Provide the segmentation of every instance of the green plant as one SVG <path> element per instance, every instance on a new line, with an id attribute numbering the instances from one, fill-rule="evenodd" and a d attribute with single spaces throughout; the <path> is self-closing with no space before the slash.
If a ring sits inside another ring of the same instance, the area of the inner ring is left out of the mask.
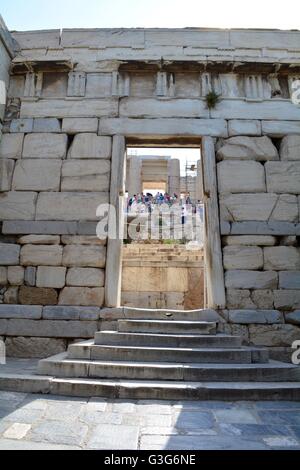
<path id="1" fill-rule="evenodd" d="M 210 91 L 205 97 L 206 105 L 208 109 L 214 109 L 216 106 L 220 101 L 220 99 L 221 95 L 218 94 L 213 91 Z"/>

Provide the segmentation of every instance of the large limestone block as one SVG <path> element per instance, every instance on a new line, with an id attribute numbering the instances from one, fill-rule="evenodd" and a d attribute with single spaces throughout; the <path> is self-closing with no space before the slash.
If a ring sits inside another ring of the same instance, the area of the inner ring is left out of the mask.
<path id="1" fill-rule="evenodd" d="M 106 240 L 99 239 L 97 236 L 73 236 L 64 235 L 61 239 L 62 244 L 67 245 L 102 245 L 102 246 L 106 244 Z"/>
<path id="2" fill-rule="evenodd" d="M 285 319 L 286 323 L 297 325 L 299 325 L 300 327 L 300 310 L 296 310 L 296 311 L 289 313 L 285 314 Z"/>
<path id="3" fill-rule="evenodd" d="M 68 320 L 96 321 L 100 319 L 100 308 L 96 307 L 77 307 L 71 306 L 73 307 L 63 306 L 51 306 L 43 308 L 43 320 Z"/>
<path id="4" fill-rule="evenodd" d="M 59 305 L 68 305 L 73 306 L 71 305 L 86 306 L 102 306 L 104 302 L 104 288 L 98 288 L 76 287 L 65 287 L 61 292 L 59 298 Z"/>
<path id="5" fill-rule="evenodd" d="M 12 179 L 13 175 L 14 167 L 15 164 L 13 160 L 5 159 L 0 159 L 0 192 L 10 191 L 11 189 Z"/>
<path id="6" fill-rule="evenodd" d="M 106 263 L 106 248 L 102 246 L 92 246 L 68 245 L 64 247 L 63 254 L 63 266 L 72 267 L 85 267 L 100 268 L 104 268 Z"/>
<path id="7" fill-rule="evenodd" d="M 37 193 L 31 192 L 10 192 L 0 194 L 0 220 L 33 220 L 35 215 L 35 208 L 37 196 Z"/>
<path id="8" fill-rule="evenodd" d="M 91 338 L 94 336 L 95 332 L 99 330 L 98 322 L 94 321 L 57 321 L 45 320 L 41 321 L 16 319 L 14 320 L 0 320 L 0 332 L 4 331 L 7 336 L 41 337 L 45 338 L 49 337 L 53 338 Z"/>
<path id="9" fill-rule="evenodd" d="M 52 246 L 50 245 L 26 245 L 21 248 L 21 265 L 26 266 L 32 267 L 41 265 L 42 266 L 60 266 L 62 262 L 62 258 L 63 248 L 57 245 Z"/>
<path id="10" fill-rule="evenodd" d="M 195 136 L 228 137 L 227 121 L 220 119 L 193 119 L 183 118 L 179 119 L 173 118 L 149 119 L 119 118 L 104 118 L 100 119 L 99 134 L 104 135 L 117 135 L 117 134 L 135 137 L 138 136 L 150 136 L 159 139 L 164 139 L 167 137 L 174 137 L 174 135 L 189 136 Z"/>
<path id="11" fill-rule="evenodd" d="M 111 137 L 103 136 L 98 136 L 95 134 L 84 133 L 76 135 L 68 153 L 68 158 L 91 159 L 111 159 L 112 141 Z"/>
<path id="12" fill-rule="evenodd" d="M 263 252 L 262 248 L 258 247 L 236 246 L 228 246 L 223 249 L 224 257 L 224 268 L 227 270 L 255 270 L 263 268 Z"/>
<path id="13" fill-rule="evenodd" d="M 36 214 L 36 220 L 49 220 L 74 221 L 79 220 L 90 221 L 97 220 L 96 213 L 98 206 L 102 204 L 107 204 L 109 201 L 109 197 L 108 193 L 102 192 L 95 193 L 67 192 L 60 193 L 40 193 L 38 198 Z"/>
<path id="14" fill-rule="evenodd" d="M 24 134 L 19 133 L 21 134 L 4 134 L 1 139 L 0 142 L 0 158 L 17 159 L 21 158 L 23 146 Z"/>
<path id="15" fill-rule="evenodd" d="M 232 311 L 229 311 L 229 320 L 231 323 L 244 324 L 270 324 L 283 323 L 283 315 L 279 311 L 273 310 L 236 310 Z"/>
<path id="16" fill-rule="evenodd" d="M 32 245 L 59 245 L 60 243 L 60 238 L 59 236 L 51 235 L 25 235 L 27 236 L 23 236 L 18 239 L 18 243 L 21 245 L 31 244 Z"/>
<path id="17" fill-rule="evenodd" d="M 40 320 L 42 317 L 42 306 L 35 306 L 31 307 L 18 305 L 0 305 L 0 319 L 29 319 Z"/>
<path id="18" fill-rule="evenodd" d="M 24 101 L 21 104 L 21 109 L 20 114 L 22 118 L 33 117 L 37 118 L 40 117 L 50 117 L 63 118 L 70 117 L 74 118 L 79 117 L 114 117 L 118 115 L 118 99 L 107 98 L 105 99 L 84 100 L 58 99 L 44 99 L 36 102 Z"/>
<path id="19" fill-rule="evenodd" d="M 23 285 L 24 281 L 24 268 L 21 266 L 9 266 L 7 270 L 7 279 L 9 284 L 13 286 L 18 286 Z"/>
<path id="20" fill-rule="evenodd" d="M 220 193 L 252 193 L 265 192 L 266 190 L 265 176 L 264 167 L 259 162 L 251 161 L 232 161 L 226 160 L 217 164 L 218 180 L 218 189 Z"/>
<path id="21" fill-rule="evenodd" d="M 290 347 L 294 341 L 299 340 L 299 328 L 295 326 L 285 324 L 287 325 L 249 325 L 250 342 L 255 346 L 286 346 Z"/>
<path id="22" fill-rule="evenodd" d="M 298 222 L 299 214 L 297 198 L 295 195 L 287 194 L 283 194 L 278 196 L 278 200 L 269 220 L 272 221 L 277 221 Z"/>
<path id="23" fill-rule="evenodd" d="M 61 191 L 109 191 L 110 185 L 110 169 L 111 165 L 109 160 L 71 160 L 63 162 L 62 173 L 62 180 Z"/>
<path id="24" fill-rule="evenodd" d="M 294 105 L 290 100 L 276 100 L 272 99 L 261 101 L 251 101 L 243 99 L 237 100 L 239 99 L 232 100 L 226 99 L 228 100 L 222 100 L 215 108 L 211 110 L 211 118 L 234 119 L 245 119 L 274 120 L 278 119 L 281 120 L 294 120 L 296 121 L 300 119 L 300 111 L 299 107 Z"/>
<path id="25" fill-rule="evenodd" d="M 223 220 L 236 221 L 268 221 L 279 197 L 275 194 L 268 194 L 239 194 L 225 195 L 220 197 L 220 208 Z"/>
<path id="26" fill-rule="evenodd" d="M 266 172 L 267 188 L 268 192 L 283 193 L 300 194 L 300 161 L 298 162 L 267 162 L 265 166 Z"/>
<path id="27" fill-rule="evenodd" d="M 14 174 L 12 188 L 16 190 L 53 191 L 58 191 L 60 188 L 60 176 L 62 163 L 61 160 L 42 159 L 24 160 L 23 159 L 17 162 Z"/>
<path id="28" fill-rule="evenodd" d="M 38 358 L 36 359 L 46 358 L 65 352 L 67 348 L 67 344 L 64 339 L 50 338 L 28 338 L 19 336 L 17 337 L 8 337 L 6 341 L 6 350 L 9 357 L 29 359 L 27 358 Z"/>
<path id="29" fill-rule="evenodd" d="M 276 289 L 278 285 L 278 276 L 277 272 L 271 271 L 262 271 L 232 270 L 228 270 L 225 275 L 225 284 L 227 288 L 240 289 Z"/>
<path id="30" fill-rule="evenodd" d="M 274 302 L 275 308 L 282 310 L 289 310 L 300 309 L 300 290 L 275 290 L 274 293 Z"/>
<path id="31" fill-rule="evenodd" d="M 230 137 L 235 136 L 241 136 L 239 135 L 246 136 L 244 135 L 251 136 L 261 136 L 262 131 L 261 126 L 261 122 L 257 120 L 229 120 L 228 125 L 229 135 Z"/>
<path id="32" fill-rule="evenodd" d="M 38 133 L 51 133 L 49 132 L 59 133 L 61 130 L 61 125 L 59 120 L 55 118 L 36 118 L 38 119 L 34 119 L 33 130 L 33 132 Z"/>
<path id="33" fill-rule="evenodd" d="M 226 140 L 223 145 L 218 152 L 218 159 L 229 159 L 252 160 L 262 161 L 275 160 L 279 160 L 278 152 L 271 139 L 265 136 L 261 137 L 247 137 L 244 136 L 240 137 L 233 137 Z"/>
<path id="34" fill-rule="evenodd" d="M 261 309 L 273 309 L 274 307 L 274 297 L 273 290 L 265 289 L 261 289 L 263 290 L 253 290 L 251 293 L 251 297 L 256 306 L 256 308 Z"/>
<path id="35" fill-rule="evenodd" d="M 279 288 L 282 289 L 299 289 L 300 291 L 300 271 L 284 271 L 279 273 Z"/>
<path id="36" fill-rule="evenodd" d="M 251 297 L 251 293 L 250 290 L 244 289 L 227 289 L 226 292 L 226 302 L 227 308 L 232 309 L 256 309 L 256 306 Z"/>
<path id="37" fill-rule="evenodd" d="M 295 247 L 278 246 L 274 247 L 268 247 L 264 248 L 264 270 L 287 271 L 291 271 L 300 270 L 300 249 Z"/>
<path id="38" fill-rule="evenodd" d="M 280 156 L 281 160 L 286 160 L 293 161 L 300 160 L 300 135 L 288 135 L 290 136 L 285 136 L 282 140 L 280 150 Z"/>
<path id="39" fill-rule="evenodd" d="M 268 135 L 272 137 L 281 138 L 287 135 L 292 135 L 300 133 L 300 121 L 295 121 L 275 120 L 269 121 L 262 121 L 262 134 Z"/>
<path id="40" fill-rule="evenodd" d="M 237 236 L 239 235 L 235 236 L 228 236 L 224 237 L 224 245 L 246 245 L 253 246 L 251 245 L 258 246 L 274 246 L 276 243 L 276 239 L 274 236 L 254 235 L 243 235 Z"/>
<path id="41" fill-rule="evenodd" d="M 39 266 L 37 270 L 36 286 L 38 287 L 59 288 L 63 288 L 65 285 L 66 273 L 66 269 L 67 268 L 63 267 Z"/>
<path id="42" fill-rule="evenodd" d="M 33 287 L 21 286 L 19 292 L 19 302 L 23 305 L 57 305 L 57 293 L 55 289 L 47 288 L 39 288 Z"/>
<path id="43" fill-rule="evenodd" d="M 208 118 L 209 116 L 209 111 L 206 106 L 205 102 L 198 99 L 170 99 L 140 98 L 134 98 L 130 97 L 128 98 L 122 98 L 120 105 L 120 117 L 138 118 L 142 117 L 149 118 L 175 118 L 179 117 L 186 118 L 201 118 L 199 117 Z"/>
<path id="44" fill-rule="evenodd" d="M 65 158 L 67 149 L 67 134 L 42 133 L 38 133 L 36 134 L 27 134 L 24 140 L 23 155 L 22 153 L 23 158 L 43 158 L 48 159 L 52 158 L 57 159 L 61 159 Z"/>
<path id="45" fill-rule="evenodd" d="M 4 243 L 0 243 L 0 266 L 10 266 L 19 265 L 20 247 L 19 245 Z"/>
<path id="46" fill-rule="evenodd" d="M 31 117 L 30 119 L 14 119 L 11 121 L 10 130 L 11 133 L 24 133 L 28 134 L 32 132 L 33 132 L 33 125 L 34 121 Z"/>
<path id="47" fill-rule="evenodd" d="M 98 119 L 96 118 L 65 118 L 64 120 L 63 118 L 62 128 L 62 132 L 69 134 L 85 133 L 89 132 L 93 133 L 97 133 L 98 129 Z"/>
<path id="48" fill-rule="evenodd" d="M 70 268 L 67 273 L 66 284 L 68 286 L 81 287 L 104 287 L 105 274 L 104 270 L 95 268 Z"/>

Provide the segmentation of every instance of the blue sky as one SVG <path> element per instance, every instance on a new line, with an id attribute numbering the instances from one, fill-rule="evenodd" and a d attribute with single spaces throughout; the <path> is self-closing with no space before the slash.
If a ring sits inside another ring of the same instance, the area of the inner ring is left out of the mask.
<path id="1" fill-rule="evenodd" d="M 273 0 L 251 0 L 247 2 L 240 0 L 87 0 L 0 0 L 0 12 L 9 28 L 19 30 L 64 28 L 147 27 L 202 27 L 265 28 L 300 29 L 300 0 L 285 0 L 282 4 Z"/>

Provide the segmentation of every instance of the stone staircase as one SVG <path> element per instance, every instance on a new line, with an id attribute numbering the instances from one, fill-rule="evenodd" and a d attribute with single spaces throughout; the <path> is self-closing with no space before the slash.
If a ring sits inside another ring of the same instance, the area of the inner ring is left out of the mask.
<path id="1" fill-rule="evenodd" d="M 90 397 L 95 396 L 132 399 L 245 400 L 300 400 L 300 367 L 268 360 L 268 350 L 261 348 L 243 347 L 241 337 L 217 334 L 216 312 L 203 310 L 189 312 L 134 309 L 126 309 L 130 314 L 114 323 L 115 327 L 98 332 L 92 340 L 70 345 L 67 352 L 39 362 L 38 373 L 44 376 L 51 376 L 51 384 L 50 393 L 65 395 Z"/>

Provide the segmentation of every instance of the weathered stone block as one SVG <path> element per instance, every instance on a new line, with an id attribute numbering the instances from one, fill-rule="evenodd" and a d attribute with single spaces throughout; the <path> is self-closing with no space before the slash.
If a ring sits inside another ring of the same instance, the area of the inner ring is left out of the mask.
<path id="1" fill-rule="evenodd" d="M 37 198 L 37 193 L 31 192 L 12 192 L 5 193 L 0 193 L 0 212 L 2 220 L 33 220 L 35 215 L 35 206 Z"/>
<path id="2" fill-rule="evenodd" d="M 295 326 L 285 324 L 287 325 L 264 325 L 266 326 L 258 325 L 249 325 L 250 342 L 256 346 L 286 346 L 290 347 L 293 342 L 299 339 L 299 328 Z"/>
<path id="3" fill-rule="evenodd" d="M 269 220 L 272 221 L 281 221 L 294 222 L 298 222 L 299 216 L 297 198 L 295 195 L 287 194 L 283 194 L 278 196 L 278 200 Z"/>
<path id="4" fill-rule="evenodd" d="M 7 268 L 5 267 L 0 266 L 0 286 L 5 286 L 7 283 Z"/>
<path id="5" fill-rule="evenodd" d="M 59 305 L 67 305 L 90 306 L 97 306 L 101 307 L 104 302 L 104 288 L 98 288 L 76 287 L 65 287 L 61 292 L 59 298 Z"/>
<path id="6" fill-rule="evenodd" d="M 300 122 L 298 121 L 273 120 L 269 121 L 262 121 L 262 133 L 268 135 L 272 137 L 278 137 L 280 138 L 289 135 L 300 134 Z"/>
<path id="7" fill-rule="evenodd" d="M 286 323 L 290 324 L 299 325 L 300 325 L 300 310 L 296 310 L 296 311 L 290 313 L 286 313 L 285 315 L 285 319 Z"/>
<path id="8" fill-rule="evenodd" d="M 40 338 L 16 337 L 12 338 L 8 337 L 6 343 L 6 351 L 8 356 L 14 358 L 36 358 L 40 359 L 49 357 L 66 351 L 67 347 L 66 341 L 62 339 L 50 338 Z"/>
<path id="9" fill-rule="evenodd" d="M 265 166 L 266 171 L 266 175 L 267 187 L 268 192 L 283 193 L 300 194 L 300 162 L 284 162 L 267 162 Z"/>
<path id="10" fill-rule="evenodd" d="M 15 164 L 13 160 L 7 159 L 0 159 L 0 192 L 9 191 L 11 190 L 12 179 L 13 175 L 14 167 Z"/>
<path id="11" fill-rule="evenodd" d="M 31 118 L 29 119 L 14 119 L 11 121 L 10 132 L 13 133 L 31 133 L 33 130 L 33 119 Z"/>
<path id="12" fill-rule="evenodd" d="M 68 270 L 66 281 L 66 285 L 69 286 L 95 287 L 104 287 L 105 274 L 104 270 L 99 269 L 95 268 L 72 268 Z"/>
<path id="13" fill-rule="evenodd" d="M 4 221 L 2 228 L 2 233 L 10 235 L 23 235 L 27 234 L 30 235 L 33 233 L 37 235 L 37 236 L 41 235 L 46 237 L 47 242 L 42 244 L 49 244 L 48 240 L 48 236 L 53 235 L 70 235 L 79 233 L 79 224 L 76 222 L 45 221 L 25 221 L 15 220 L 13 221 Z M 96 231 L 96 222 L 95 224 L 95 233 Z"/>
<path id="14" fill-rule="evenodd" d="M 61 127 L 60 122 L 58 119 L 54 118 L 36 118 L 38 119 L 34 119 L 33 130 L 33 132 L 38 133 L 58 133 L 61 131 Z"/>
<path id="15" fill-rule="evenodd" d="M 79 100 L 75 98 L 74 100 L 68 99 L 45 99 L 38 101 L 22 101 L 20 114 L 22 118 L 39 117 L 49 117 L 64 118 L 69 117 L 76 118 L 102 116 L 115 117 L 118 113 L 118 99 L 110 98 L 105 99 L 83 100 Z"/>
<path id="16" fill-rule="evenodd" d="M 240 236 L 230 236 L 224 237 L 224 245 L 232 245 L 265 246 L 274 246 L 276 243 L 276 238 L 272 236 L 256 235 L 242 235 Z"/>
<path id="17" fill-rule="evenodd" d="M 67 135 L 63 134 L 56 134 L 41 133 L 37 134 L 27 134 L 24 140 L 23 153 L 23 158 L 27 158 L 62 159 L 66 157 L 67 145 Z"/>
<path id="18" fill-rule="evenodd" d="M 274 297 L 273 290 L 255 290 L 251 292 L 251 297 L 257 309 L 273 309 L 274 307 Z"/>
<path id="19" fill-rule="evenodd" d="M 267 270 L 283 271 L 298 270 L 300 269 L 300 250 L 295 247 L 289 247 L 279 246 L 277 247 L 268 247 L 264 248 L 264 269 Z"/>
<path id="20" fill-rule="evenodd" d="M 60 306 L 47 306 L 49 307 L 44 307 L 43 312 L 43 320 L 76 320 L 95 321 L 99 320 L 100 316 L 100 307 L 82 307 Z"/>
<path id="21" fill-rule="evenodd" d="M 246 324 L 270 324 L 283 323 L 283 315 L 279 311 L 273 310 L 238 310 L 234 311 L 229 311 L 229 320 L 231 323 Z"/>
<path id="22" fill-rule="evenodd" d="M 60 188 L 60 178 L 62 162 L 58 160 L 27 159 L 29 160 L 21 160 L 17 162 L 14 174 L 12 188 L 15 190 L 54 191 L 58 191 Z"/>
<path id="23" fill-rule="evenodd" d="M 41 288 L 22 286 L 19 291 L 19 302 L 24 305 L 57 305 L 57 293 L 55 289 L 47 288 Z"/>
<path id="24" fill-rule="evenodd" d="M 7 270 L 7 278 L 10 285 L 14 286 L 18 286 L 23 285 L 24 281 L 24 268 L 21 266 L 9 266 Z"/>
<path id="25" fill-rule="evenodd" d="M 218 189 L 220 193 L 252 193 L 265 192 L 266 190 L 264 167 L 259 162 L 251 161 L 237 161 L 225 160 L 217 164 L 218 178 Z"/>
<path id="26" fill-rule="evenodd" d="M 61 239 L 62 244 L 67 245 L 104 245 L 106 244 L 106 240 L 101 240 L 96 236 L 62 236 Z"/>
<path id="27" fill-rule="evenodd" d="M 300 309 L 300 290 L 275 290 L 274 293 L 274 302 L 275 308 L 282 310 L 287 310 Z"/>
<path id="28" fill-rule="evenodd" d="M 104 192 L 92 193 L 82 193 L 64 192 L 62 193 L 40 193 L 38 198 L 36 214 L 36 220 L 58 220 L 67 221 L 84 220 L 86 221 L 97 220 L 96 213 L 97 209 L 100 204 L 107 204 L 109 201 L 109 194 Z"/>
<path id="29" fill-rule="evenodd" d="M 250 270 L 255 270 L 263 268 L 263 250 L 258 247 L 252 247 L 228 246 L 223 249 L 224 257 L 224 268 L 227 270 L 241 269 Z M 269 267 L 265 269 L 270 269 Z"/>
<path id="30" fill-rule="evenodd" d="M 234 221 L 268 221 L 277 202 L 278 198 L 277 194 L 231 194 L 229 195 L 224 195 L 220 197 L 220 207 L 221 213 L 227 220 Z"/>
<path id="31" fill-rule="evenodd" d="M 62 127 L 62 131 L 68 134 L 87 133 L 91 132 L 92 133 L 97 133 L 98 129 L 98 119 L 96 118 L 64 118 L 63 121 Z"/>
<path id="32" fill-rule="evenodd" d="M 204 101 L 192 99 L 164 99 L 164 100 L 152 98 L 144 98 L 126 97 L 120 99 L 120 117 L 139 118 L 143 117 L 146 118 L 153 118 L 157 117 L 164 118 L 209 118 L 209 112 Z"/>
<path id="33" fill-rule="evenodd" d="M 227 288 L 234 289 L 276 289 L 278 285 L 278 276 L 277 272 L 269 271 L 247 271 L 236 270 L 232 271 L 227 271 L 225 274 L 225 284 Z"/>
<path id="34" fill-rule="evenodd" d="M 84 133 L 76 135 L 74 139 L 70 149 L 68 153 L 68 158 L 91 159 L 111 159 L 112 141 L 111 137 L 102 136 L 98 136 L 95 134 Z"/>
<path id="35" fill-rule="evenodd" d="M 40 337 L 45 338 L 49 337 L 56 338 L 86 338 L 88 339 L 94 337 L 95 332 L 99 330 L 99 323 L 95 321 L 58 321 L 44 320 L 42 321 L 17 319 L 7 320 L 0 320 L 0 334 L 8 336 Z"/>
<path id="36" fill-rule="evenodd" d="M 22 153 L 23 145 L 24 134 L 4 134 L 1 139 L 0 142 L 0 158 L 11 159 L 17 159 L 21 158 Z"/>
<path id="37" fill-rule="evenodd" d="M 256 306 L 252 300 L 250 290 L 242 289 L 244 290 L 234 289 L 227 289 L 226 292 L 226 303 L 228 308 L 231 309 L 252 309 L 252 310 L 256 308 Z"/>
<path id="38" fill-rule="evenodd" d="M 39 266 L 37 272 L 36 285 L 37 287 L 62 288 L 65 286 L 66 268 L 62 267 Z"/>
<path id="39" fill-rule="evenodd" d="M 18 243 L 21 245 L 31 244 L 32 245 L 56 245 L 60 244 L 60 238 L 59 236 L 49 235 L 27 235 L 23 236 L 18 239 Z"/>
<path id="40" fill-rule="evenodd" d="M 229 159 L 252 160 L 262 161 L 275 160 L 279 160 L 278 152 L 271 139 L 265 136 L 261 137 L 244 137 L 232 137 L 225 141 L 223 146 L 219 150 L 217 155 L 219 159 Z"/>
<path id="41" fill-rule="evenodd" d="M 285 136 L 282 140 L 280 150 L 280 156 L 281 160 L 286 160 L 293 161 L 300 160 L 300 135 L 288 135 L 290 136 Z"/>
<path id="42" fill-rule="evenodd" d="M 229 136 L 240 136 L 238 135 L 246 136 L 244 135 L 251 136 L 260 136 L 262 132 L 261 126 L 261 122 L 257 120 L 229 120 L 228 124 Z"/>
<path id="43" fill-rule="evenodd" d="M 25 275 L 24 277 L 25 285 L 32 287 L 34 287 L 36 284 L 36 274 L 37 268 L 35 267 L 26 267 L 25 270 Z"/>
<path id="44" fill-rule="evenodd" d="M 21 250 L 21 265 L 26 266 L 40 266 L 38 265 L 47 266 L 57 266 L 61 265 L 63 248 L 57 245 L 52 246 L 46 245 L 24 245 Z"/>
<path id="45" fill-rule="evenodd" d="M 110 185 L 110 160 L 71 160 L 63 162 L 62 173 L 62 180 L 61 191 L 101 191 L 105 192 L 109 191 Z"/>
<path id="46" fill-rule="evenodd" d="M 300 224 L 297 225 L 293 223 L 287 222 L 280 222 L 272 221 L 270 222 L 249 221 L 245 222 L 231 222 L 231 235 L 263 235 L 282 236 L 300 234 Z"/>
<path id="47" fill-rule="evenodd" d="M 6 266 L 10 266 L 19 265 L 20 247 L 19 245 L 11 244 L 6 244 L 0 243 L 0 265 Z"/>
<path id="48" fill-rule="evenodd" d="M 9 287 L 4 294 L 4 303 L 7 304 L 18 304 L 19 300 L 18 296 L 19 288 L 17 287 Z"/>
<path id="49" fill-rule="evenodd" d="M 35 306 L 11 305 L 0 305 L 0 319 L 33 319 L 38 320 L 42 318 L 42 306 Z"/>
<path id="50" fill-rule="evenodd" d="M 69 267 L 85 267 L 104 268 L 106 263 L 106 248 L 102 246 L 92 246 L 68 245 L 64 247 L 63 254 L 63 265 Z"/>
<path id="51" fill-rule="evenodd" d="M 279 273 L 279 288 L 282 289 L 300 289 L 300 271 L 284 271 Z"/>

